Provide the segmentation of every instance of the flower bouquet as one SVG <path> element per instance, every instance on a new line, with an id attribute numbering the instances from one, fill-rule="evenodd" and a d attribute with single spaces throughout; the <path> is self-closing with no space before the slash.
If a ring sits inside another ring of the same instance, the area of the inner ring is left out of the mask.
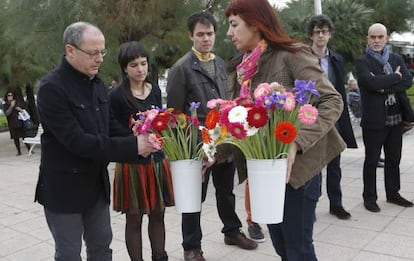
<path id="1" fill-rule="evenodd" d="M 172 108 L 163 109 L 157 108 L 137 113 L 138 119 L 133 125 L 132 130 L 135 135 L 144 134 L 150 134 L 150 140 L 156 148 L 162 149 L 170 161 L 190 159 L 200 159 L 202 156 L 201 144 L 198 139 L 198 133 L 199 123 L 196 111 L 200 104 L 201 103 L 193 102 L 190 109 L 192 116 L 188 116 L 183 113 Z"/>
<path id="2" fill-rule="evenodd" d="M 191 116 L 188 116 L 183 113 L 172 108 L 164 109 L 153 109 L 138 113 L 138 119 L 133 125 L 132 130 L 135 135 L 144 134 L 149 134 L 149 140 L 155 147 L 163 150 L 170 163 L 176 208 L 180 213 L 186 213 L 199 212 L 201 209 L 201 186 L 202 182 L 201 169 L 201 159 L 203 156 L 202 144 L 199 140 L 199 123 L 196 110 L 201 103 L 193 102 L 190 108 Z"/>
<path id="3" fill-rule="evenodd" d="M 257 86 L 254 92 L 254 100 L 247 95 L 243 95 L 233 100 L 210 100 L 207 105 L 212 110 L 207 114 L 205 126 L 201 127 L 203 148 L 209 160 L 214 160 L 217 146 L 224 143 L 229 143 L 240 148 L 247 160 L 247 164 L 252 216 L 252 220 L 258 223 L 268 224 L 279 223 L 283 220 L 283 211 L 287 164 L 287 157 L 290 146 L 294 141 L 301 124 L 306 125 L 314 123 L 318 115 L 317 109 L 309 103 L 312 95 L 320 95 L 315 88 L 316 83 L 296 80 L 295 86 L 291 91 L 287 91 L 283 86 L 275 82 L 271 83 L 263 83 Z"/>
<path id="4" fill-rule="evenodd" d="M 318 111 L 315 107 L 307 103 L 311 100 L 311 95 L 320 95 L 315 88 L 315 83 L 298 80 L 295 80 L 295 88 L 288 92 L 283 86 L 275 82 L 271 83 L 262 83 L 254 90 L 254 99 L 240 97 L 233 100 L 226 100 L 218 99 L 210 100 L 207 105 L 210 110 L 206 118 L 205 126 L 201 127 L 203 145 L 203 149 L 206 155 L 212 160 L 216 151 L 217 146 L 224 143 L 229 143 L 238 147 L 244 154 L 247 159 L 275 159 L 286 158 L 290 144 L 295 140 L 300 124 L 307 125 L 314 123 L 318 115 Z"/>

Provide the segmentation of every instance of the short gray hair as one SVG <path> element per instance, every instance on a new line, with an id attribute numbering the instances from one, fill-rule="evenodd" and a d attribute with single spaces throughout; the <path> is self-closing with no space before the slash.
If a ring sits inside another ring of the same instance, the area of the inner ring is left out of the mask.
<path id="1" fill-rule="evenodd" d="M 83 40 L 83 34 L 86 29 L 90 27 L 96 28 L 96 29 L 100 31 L 96 26 L 90 23 L 79 21 L 81 22 L 76 22 L 69 25 L 65 30 L 63 34 L 63 45 L 70 44 L 75 46 L 78 47 L 80 46 Z"/>

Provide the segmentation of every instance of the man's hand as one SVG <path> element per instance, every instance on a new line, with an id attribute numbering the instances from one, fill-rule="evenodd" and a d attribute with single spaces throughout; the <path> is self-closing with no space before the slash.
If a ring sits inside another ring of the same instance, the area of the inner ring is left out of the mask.
<path id="1" fill-rule="evenodd" d="M 149 136 L 147 135 L 139 135 L 137 136 L 138 154 L 143 156 L 146 157 L 152 153 L 157 151 L 157 149 L 153 146 L 149 140 Z"/>
<path id="2" fill-rule="evenodd" d="M 201 171 L 202 176 L 202 180 L 204 183 L 205 178 L 205 174 L 206 170 L 212 166 L 217 161 L 213 160 L 215 161 L 209 161 L 207 157 L 204 157 L 202 163 L 202 173 Z"/>
<path id="3" fill-rule="evenodd" d="M 400 66 L 397 66 L 397 67 L 394 73 L 399 75 L 400 77 L 401 79 L 402 77 L 402 73 L 400 71 Z"/>
<path id="4" fill-rule="evenodd" d="M 289 152 L 288 151 L 287 165 L 286 182 L 287 183 L 289 182 L 291 174 L 293 164 L 295 160 L 296 155 L 298 150 L 298 145 L 294 142 L 291 146 Z"/>

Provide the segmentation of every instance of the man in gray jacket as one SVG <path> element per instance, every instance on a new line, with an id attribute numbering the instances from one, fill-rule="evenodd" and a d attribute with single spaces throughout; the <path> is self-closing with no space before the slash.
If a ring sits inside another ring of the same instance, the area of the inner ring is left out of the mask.
<path id="1" fill-rule="evenodd" d="M 210 99 L 226 98 L 227 75 L 225 65 L 222 59 L 212 53 L 215 40 L 215 33 L 217 24 L 213 16 L 207 12 L 198 12 L 188 17 L 189 36 L 193 43 L 192 50 L 188 52 L 173 65 L 168 74 L 167 93 L 167 106 L 183 112 L 190 116 L 190 102 L 202 102 L 197 112 L 202 125 L 204 123 L 208 110 L 206 104 Z M 242 225 L 235 211 L 235 197 L 233 190 L 235 167 L 230 153 L 221 157 L 216 154 L 217 162 L 206 171 L 202 198 L 205 199 L 208 181 L 211 173 L 216 192 L 216 199 L 219 216 L 224 225 L 222 232 L 225 236 L 223 241 L 228 245 L 235 245 L 248 250 L 257 248 L 257 243 L 247 238 L 240 230 Z M 184 260 L 205 260 L 201 248 L 202 233 L 200 223 L 201 212 L 195 213 L 182 213 L 182 227 L 184 255 Z"/>

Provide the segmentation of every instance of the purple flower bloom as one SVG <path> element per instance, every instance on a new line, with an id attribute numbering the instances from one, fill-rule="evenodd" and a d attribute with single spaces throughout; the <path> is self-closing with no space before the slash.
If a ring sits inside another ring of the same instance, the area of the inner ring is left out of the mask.
<path id="1" fill-rule="evenodd" d="M 190 111 L 195 109 L 199 108 L 199 107 L 201 104 L 201 102 L 191 102 L 190 105 Z"/>
<path id="2" fill-rule="evenodd" d="M 314 81 L 310 81 L 308 82 L 304 80 L 295 80 L 294 85 L 295 83 L 295 89 L 294 87 L 292 91 L 295 93 L 295 99 L 299 104 L 303 105 L 307 102 L 309 98 L 309 94 L 313 94 L 317 96 L 319 96 L 319 92 L 317 91 L 315 87 L 316 83 Z"/>
<path id="3" fill-rule="evenodd" d="M 266 98 L 265 103 L 266 108 L 271 108 L 272 106 L 276 106 L 281 109 L 283 107 L 286 100 L 286 95 L 283 93 L 273 92 L 271 95 Z"/>

